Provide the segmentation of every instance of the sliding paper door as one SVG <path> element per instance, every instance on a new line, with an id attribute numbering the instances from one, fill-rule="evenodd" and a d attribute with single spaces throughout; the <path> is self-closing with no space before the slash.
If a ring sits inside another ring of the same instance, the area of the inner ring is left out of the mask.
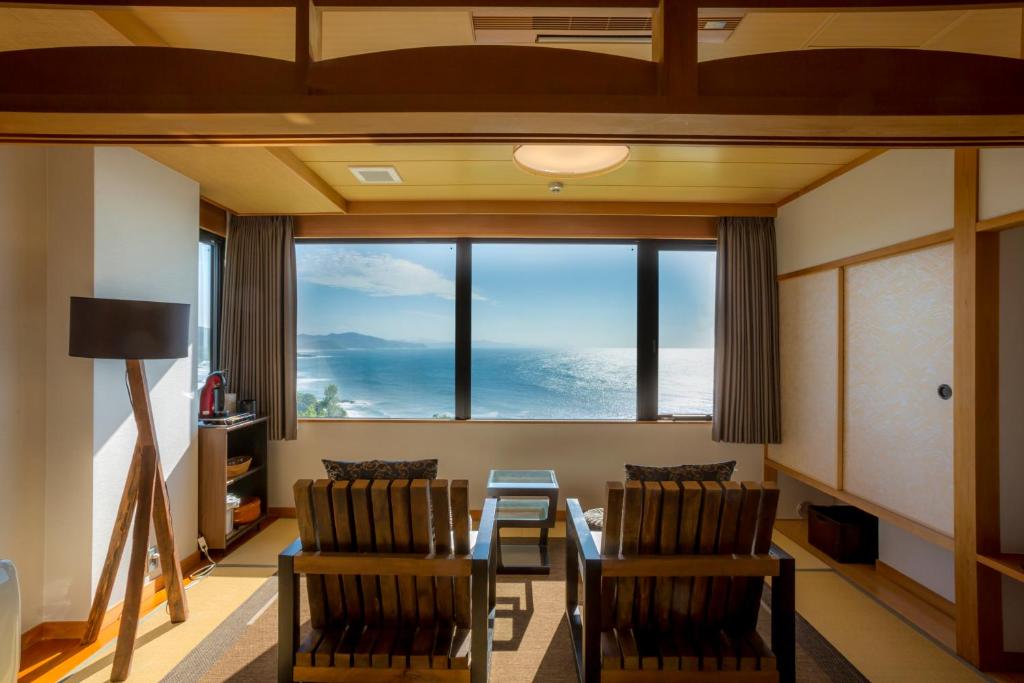
<path id="1" fill-rule="evenodd" d="M 846 268 L 845 345 L 846 367 L 845 414 L 844 487 L 848 492 L 950 536 L 953 530 L 953 401 L 940 398 L 938 388 L 953 382 L 953 245 L 944 244 Z"/>

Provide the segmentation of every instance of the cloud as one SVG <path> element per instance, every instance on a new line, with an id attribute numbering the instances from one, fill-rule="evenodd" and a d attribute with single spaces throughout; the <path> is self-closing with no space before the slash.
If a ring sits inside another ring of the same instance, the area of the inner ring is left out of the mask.
<path id="1" fill-rule="evenodd" d="M 455 285 L 454 281 L 427 267 L 406 259 L 396 258 L 388 254 L 370 254 L 339 248 L 324 248 L 305 252 L 298 264 L 298 278 L 304 281 L 327 286 L 354 290 L 378 297 L 409 296 L 432 296 L 452 300 L 455 296 Z"/>

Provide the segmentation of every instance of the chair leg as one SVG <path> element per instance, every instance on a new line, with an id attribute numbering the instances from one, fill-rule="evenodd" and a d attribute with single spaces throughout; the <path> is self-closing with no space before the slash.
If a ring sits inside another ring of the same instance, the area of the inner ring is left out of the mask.
<path id="1" fill-rule="evenodd" d="M 279 559 L 278 581 L 279 587 L 279 603 L 278 670 L 277 679 L 279 683 L 293 683 L 293 671 L 294 655 L 298 640 L 299 616 L 298 612 L 299 600 L 299 583 L 294 571 L 294 558 L 283 554 Z"/>
<path id="2" fill-rule="evenodd" d="M 582 659 L 583 679 L 584 683 L 597 683 L 600 679 L 601 593 L 601 572 L 600 561 L 587 560 L 585 564 L 582 637 Z"/>
<path id="3" fill-rule="evenodd" d="M 471 571 L 472 576 L 471 617 L 472 622 L 470 664 L 470 679 L 472 683 L 487 683 L 489 674 L 489 661 L 491 646 L 491 630 L 492 626 L 490 617 L 493 600 L 492 588 L 493 572 L 493 563 L 474 560 Z"/>
<path id="4" fill-rule="evenodd" d="M 772 649 L 776 657 L 781 683 L 795 683 L 796 678 L 795 661 L 795 561 L 792 557 L 779 558 L 780 566 L 779 575 L 773 579 L 771 592 L 772 612 L 771 616 L 772 624 L 771 635 Z"/>

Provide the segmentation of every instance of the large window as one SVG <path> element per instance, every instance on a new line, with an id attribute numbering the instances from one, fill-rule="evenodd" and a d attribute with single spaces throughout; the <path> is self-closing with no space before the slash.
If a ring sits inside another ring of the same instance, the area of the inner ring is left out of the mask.
<path id="1" fill-rule="evenodd" d="M 472 370 L 472 416 L 480 418 L 515 419 L 636 419 L 636 244 L 483 243 L 473 245 Z"/>
<path id="2" fill-rule="evenodd" d="M 450 243 L 302 243 L 296 249 L 298 289 L 297 340 L 298 416 L 303 417 L 420 418 L 453 418 L 455 374 L 454 336 L 455 324 L 455 245 Z"/>
<path id="3" fill-rule="evenodd" d="M 197 386 L 201 388 L 210 372 L 219 368 L 219 336 L 220 302 L 224 239 L 218 236 L 200 229 L 198 248 L 198 275 L 196 365 L 197 370 Z"/>
<path id="4" fill-rule="evenodd" d="M 713 353 L 715 253 L 712 243 L 639 241 L 624 242 L 498 241 L 460 239 L 453 241 L 302 242 L 296 248 L 298 279 L 298 414 L 305 418 L 379 418 L 608 420 L 703 419 L 711 414 Z"/>

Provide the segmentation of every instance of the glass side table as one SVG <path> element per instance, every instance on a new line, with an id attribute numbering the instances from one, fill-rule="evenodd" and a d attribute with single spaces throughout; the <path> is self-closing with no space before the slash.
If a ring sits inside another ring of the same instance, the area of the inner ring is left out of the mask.
<path id="1" fill-rule="evenodd" d="M 497 499 L 497 511 L 495 523 L 498 543 L 496 572 L 502 574 L 549 574 L 551 566 L 548 553 L 548 531 L 554 526 L 559 494 L 557 479 L 553 470 L 490 470 L 486 495 Z M 522 543 L 503 543 L 500 532 L 504 528 L 518 528 L 539 529 L 539 539 L 535 550 Z M 517 561 L 506 565 L 505 555 Z M 528 561 L 532 552 L 534 561 Z"/>

